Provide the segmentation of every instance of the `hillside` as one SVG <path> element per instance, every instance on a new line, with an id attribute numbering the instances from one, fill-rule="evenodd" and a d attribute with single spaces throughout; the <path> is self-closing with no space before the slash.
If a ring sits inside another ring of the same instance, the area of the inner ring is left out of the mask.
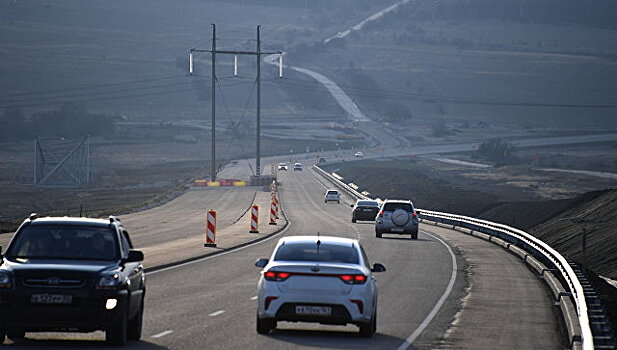
<path id="1" fill-rule="evenodd" d="M 530 232 L 570 258 L 579 262 L 583 262 L 582 249 L 582 233 L 586 229 L 587 237 L 587 267 L 602 276 L 617 280 L 617 232 L 615 228 L 617 224 L 617 190 L 611 189 L 583 195 L 573 200 L 574 205 L 559 215 L 547 221 L 532 228 Z"/>

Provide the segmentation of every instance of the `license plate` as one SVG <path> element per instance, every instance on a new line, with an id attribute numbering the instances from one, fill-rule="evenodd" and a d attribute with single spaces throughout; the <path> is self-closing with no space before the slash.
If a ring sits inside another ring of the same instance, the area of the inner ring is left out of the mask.
<path id="1" fill-rule="evenodd" d="M 372 209 L 363 209 L 364 212 L 372 212 Z"/>
<path id="2" fill-rule="evenodd" d="M 31 302 L 37 304 L 72 304 L 72 295 L 60 294 L 34 294 L 31 298 Z"/>
<path id="3" fill-rule="evenodd" d="M 403 232 L 404 230 L 404 228 L 395 227 L 390 230 L 393 232 Z"/>
<path id="4" fill-rule="evenodd" d="M 296 314 L 305 315 L 314 315 L 327 316 L 331 314 L 331 307 L 321 306 L 296 306 Z"/>

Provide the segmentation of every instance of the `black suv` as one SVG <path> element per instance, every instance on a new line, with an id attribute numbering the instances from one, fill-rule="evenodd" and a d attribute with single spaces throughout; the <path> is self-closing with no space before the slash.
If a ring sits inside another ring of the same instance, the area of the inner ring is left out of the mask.
<path id="1" fill-rule="evenodd" d="M 141 251 L 134 250 L 128 233 L 117 218 L 111 216 L 109 220 L 81 218 L 57 217 L 39 218 L 33 213 L 19 228 L 13 237 L 4 256 L 0 255 L 0 345 L 7 336 L 13 339 L 23 338 L 26 332 L 57 331 L 79 332 L 106 331 L 106 341 L 113 345 L 124 345 L 128 339 L 137 340 L 141 338 L 145 291 L 145 277 L 142 263 L 144 256 Z"/>

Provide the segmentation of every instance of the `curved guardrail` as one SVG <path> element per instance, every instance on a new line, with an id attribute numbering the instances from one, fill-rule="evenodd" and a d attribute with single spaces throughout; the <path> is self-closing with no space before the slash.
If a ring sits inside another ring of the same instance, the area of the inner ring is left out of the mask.
<path id="1" fill-rule="evenodd" d="M 463 227 L 497 237 L 521 248 L 549 267 L 559 272 L 556 276 L 562 285 L 571 296 L 577 311 L 578 319 L 581 330 L 581 345 L 584 350 L 594 350 L 593 337 L 588 316 L 587 304 L 585 298 L 583 288 L 574 271 L 567 261 L 561 254 L 544 242 L 530 234 L 521 230 L 505 225 L 465 216 L 427 210 L 417 209 L 420 218 L 451 225 Z M 316 165 L 314 169 L 353 197 L 361 199 L 371 199 L 352 188 Z"/>

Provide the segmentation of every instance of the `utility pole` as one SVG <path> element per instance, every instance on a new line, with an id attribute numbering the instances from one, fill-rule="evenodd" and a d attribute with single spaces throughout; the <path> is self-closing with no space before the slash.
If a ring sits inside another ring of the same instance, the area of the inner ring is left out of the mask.
<path id="1" fill-rule="evenodd" d="M 189 51 L 189 74 L 193 75 L 193 53 L 198 52 L 204 52 L 211 53 L 212 63 L 212 90 L 211 95 L 212 102 L 211 109 L 212 121 L 212 144 L 211 148 L 212 152 L 211 156 L 212 162 L 212 172 L 211 177 L 213 182 L 216 178 L 215 145 L 215 115 L 216 111 L 215 104 L 216 76 L 216 54 L 227 54 L 234 55 L 234 77 L 237 72 L 237 55 L 255 55 L 257 59 L 257 72 L 256 83 L 257 87 L 256 122 L 256 175 L 260 177 L 261 173 L 260 159 L 261 157 L 260 151 L 261 121 L 261 93 L 260 89 L 261 77 L 261 67 L 262 55 L 271 55 L 276 54 L 280 55 L 279 60 L 279 77 L 282 77 L 282 51 L 270 52 L 265 52 L 261 51 L 260 31 L 260 25 L 257 26 L 257 47 L 256 51 L 216 50 L 216 25 L 212 24 L 213 31 L 212 46 L 211 50 L 207 50 L 192 48 Z"/>
<path id="2" fill-rule="evenodd" d="M 260 152 L 261 118 L 261 91 L 260 87 L 261 77 L 261 61 L 260 28 L 260 24 L 257 27 L 257 56 L 256 54 L 257 62 L 257 75 L 256 88 L 257 92 L 256 113 L 256 176 L 261 176 L 260 156 Z"/>
<path id="3" fill-rule="evenodd" d="M 215 91 L 216 77 L 216 25 L 212 24 L 212 36 L 211 65 L 211 130 L 211 181 L 216 181 L 216 158 L 215 121 L 216 105 L 215 101 L 216 95 Z"/>

